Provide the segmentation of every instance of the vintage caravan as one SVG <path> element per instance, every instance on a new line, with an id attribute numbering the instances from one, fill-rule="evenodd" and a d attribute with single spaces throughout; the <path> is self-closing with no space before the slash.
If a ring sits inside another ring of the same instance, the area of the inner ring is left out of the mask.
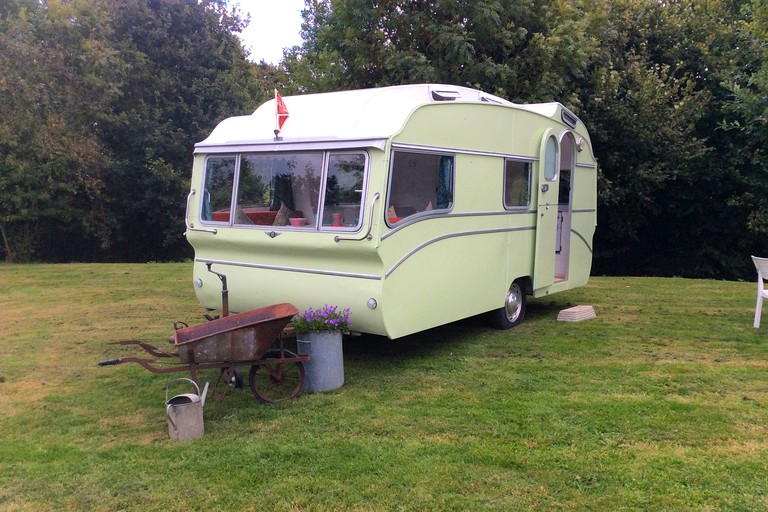
<path id="1" fill-rule="evenodd" d="M 508 328 L 522 321 L 528 295 L 539 297 L 588 283 L 596 218 L 596 163 L 586 128 L 578 118 L 559 103 L 519 105 L 477 90 L 456 86 L 425 84 L 274 98 L 249 115 L 226 119 L 203 141 L 197 144 L 186 211 L 186 235 L 195 252 L 193 283 L 202 306 L 215 310 L 222 306 L 221 282 L 209 269 L 227 276 L 230 309 L 240 311 L 288 301 L 302 309 L 329 304 L 351 309 L 351 330 L 395 338 L 486 312 L 497 327 Z"/>

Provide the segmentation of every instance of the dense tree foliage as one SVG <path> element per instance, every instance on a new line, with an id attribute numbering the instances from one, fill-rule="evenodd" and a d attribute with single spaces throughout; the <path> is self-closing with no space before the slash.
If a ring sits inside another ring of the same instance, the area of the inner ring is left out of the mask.
<path id="1" fill-rule="evenodd" d="M 113 41 L 129 71 L 124 78 L 123 95 L 111 105 L 112 116 L 102 132 L 103 138 L 114 151 L 114 163 L 107 184 L 114 206 L 112 210 L 119 226 L 134 227 L 116 232 L 112 241 L 117 252 L 131 260 L 141 260 L 150 255 L 155 258 L 172 258 L 188 247 L 181 236 L 193 144 L 204 138 L 218 120 L 256 108 L 260 100 L 253 70 L 246 60 L 240 42 L 233 33 L 242 29 L 241 21 L 214 4 L 183 1 L 109 0 L 114 36 Z"/>
<path id="2" fill-rule="evenodd" d="M 5 0 L 0 6 L 0 256 L 8 260 L 122 260 L 179 259 L 190 254 L 183 236 L 183 215 L 192 149 L 222 117 L 250 112 L 277 86 L 287 94 L 424 82 L 440 82 L 476 87 L 518 102 L 561 101 L 586 121 L 600 165 L 598 229 L 595 244 L 596 273 L 737 277 L 752 276 L 748 253 L 768 254 L 768 111 L 768 2 L 761 0 L 305 0 L 303 44 L 287 51 L 281 66 L 249 63 L 236 35 L 245 22 L 222 0 Z"/>
<path id="3" fill-rule="evenodd" d="M 561 101 L 587 122 L 600 165 L 599 225 L 595 242 L 595 272 L 730 277 L 751 275 L 749 252 L 768 252 L 762 237 L 768 231 L 766 99 L 766 4 L 764 0 L 659 1 L 639 0 L 449 0 L 343 0 L 308 0 L 304 16 L 304 44 L 291 52 L 283 63 L 297 90 L 310 92 L 426 81 L 474 86 L 518 102 Z"/>
<path id="4" fill-rule="evenodd" d="M 244 26 L 238 15 L 218 2 L 189 0 L 7 0 L 0 9 L 0 96 L 0 229 L 5 259 L 144 261 L 154 259 L 177 259 L 189 254 L 183 235 L 183 218 L 192 149 L 221 118 L 254 110 L 262 98 L 257 77 L 236 35 Z"/>
<path id="5" fill-rule="evenodd" d="M 113 54 L 104 44 L 106 27 L 100 14 L 89 2 L 52 3 L 44 10 L 35 2 L 10 1 L 3 4 L 0 13 L 0 99 L 0 231 L 6 260 L 46 257 L 50 246 L 72 237 L 77 238 L 87 232 L 90 238 L 106 242 L 108 234 L 104 230 L 104 196 L 101 175 L 108 165 L 108 157 L 93 128 L 105 104 L 114 99 L 112 71 Z"/>

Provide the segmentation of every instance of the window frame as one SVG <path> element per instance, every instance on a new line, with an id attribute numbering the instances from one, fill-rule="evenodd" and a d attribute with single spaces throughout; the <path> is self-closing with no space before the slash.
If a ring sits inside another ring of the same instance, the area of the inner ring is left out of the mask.
<path id="1" fill-rule="evenodd" d="M 319 154 L 321 158 L 321 169 L 319 174 L 320 184 L 318 191 L 317 206 L 314 223 L 308 223 L 303 226 L 297 226 L 287 225 L 274 227 L 282 230 L 287 229 L 300 231 L 323 232 L 349 232 L 353 233 L 361 230 L 365 220 L 365 207 L 370 169 L 370 153 L 364 148 L 329 149 L 285 151 L 245 151 L 234 153 L 210 154 L 206 155 L 203 163 L 202 180 L 202 193 L 198 203 L 198 218 L 201 224 L 250 229 L 263 229 L 273 227 L 270 225 L 237 223 L 235 213 L 238 207 L 240 178 L 243 157 L 250 155 L 279 155 L 286 156 L 292 154 Z M 342 226 L 322 225 L 322 216 L 326 207 L 325 203 L 329 168 L 329 164 L 333 155 L 363 155 L 363 177 L 360 197 L 358 221 L 354 226 Z M 207 220 L 203 218 L 206 181 L 208 177 L 208 162 L 212 159 L 224 159 L 234 157 L 235 163 L 229 208 L 229 217 L 228 221 Z M 275 200 L 272 196 L 274 183 L 270 181 L 270 203 Z"/>
<path id="2" fill-rule="evenodd" d="M 237 188 L 237 184 L 239 167 L 239 154 L 215 154 L 207 155 L 204 160 L 201 191 L 198 207 L 198 218 L 201 223 L 219 226 L 225 226 L 233 224 L 233 205 Z M 213 218 L 213 213 L 220 210 L 215 210 L 209 205 L 211 215 L 211 219 L 204 219 L 206 194 L 207 188 L 206 189 L 208 174 L 208 162 L 215 159 L 222 160 L 229 158 L 234 158 L 234 168 L 232 176 L 232 185 L 230 191 L 230 199 L 228 219 L 225 221 L 218 221 Z"/>
<path id="3" fill-rule="evenodd" d="M 545 142 L 544 161 L 543 163 L 544 167 L 544 173 L 543 173 L 545 181 L 551 182 L 555 182 L 558 180 L 559 176 L 560 150 L 558 138 L 553 134 L 549 134 Z M 548 155 L 549 145 L 552 141 L 554 152 L 552 156 Z M 554 171 L 553 175 L 549 176 L 550 166 Z"/>
<path id="4" fill-rule="evenodd" d="M 394 147 L 390 150 L 389 161 L 389 166 L 387 180 L 386 200 L 384 210 L 384 215 L 386 226 L 391 227 L 398 226 L 424 218 L 433 216 L 444 215 L 451 212 L 455 205 L 455 191 L 457 159 L 457 154 L 451 151 L 436 149 L 432 150 L 428 149 L 418 149 Z M 448 207 L 444 208 L 434 208 L 431 210 L 418 211 L 412 214 L 402 217 L 395 217 L 399 219 L 393 222 L 388 214 L 390 207 L 397 206 L 392 204 L 393 182 L 395 167 L 395 153 L 425 155 L 435 156 L 439 158 L 446 157 L 451 159 L 452 163 L 451 168 L 449 188 L 450 201 Z"/>
<path id="5" fill-rule="evenodd" d="M 533 202 L 532 194 L 533 190 L 533 162 L 530 160 L 525 160 L 517 158 L 503 158 L 503 172 L 502 195 L 502 203 L 505 210 L 510 211 L 525 210 L 530 209 Z M 507 165 L 510 163 L 519 163 L 524 165 L 527 172 L 527 203 L 523 205 L 511 205 L 507 204 Z"/>
<path id="6" fill-rule="evenodd" d="M 364 221 L 365 203 L 367 186 L 369 175 L 369 170 L 370 158 L 367 151 L 354 149 L 346 150 L 324 150 L 324 156 L 323 167 L 321 177 L 321 187 L 317 215 L 318 219 L 323 219 L 326 207 L 328 176 L 331 158 L 335 155 L 354 154 L 362 154 L 364 158 L 363 167 L 363 179 L 358 216 L 358 222 L 353 226 L 343 226 L 323 225 L 321 221 L 315 226 L 317 230 L 322 232 L 331 231 L 342 231 L 357 232 L 362 228 Z"/>

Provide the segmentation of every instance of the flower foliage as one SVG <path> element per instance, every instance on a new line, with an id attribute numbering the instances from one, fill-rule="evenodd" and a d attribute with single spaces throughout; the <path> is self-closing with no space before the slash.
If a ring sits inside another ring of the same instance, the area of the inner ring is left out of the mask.
<path id="1" fill-rule="evenodd" d="M 339 312 L 337 306 L 330 306 L 326 304 L 323 308 L 317 310 L 310 308 L 295 317 L 292 322 L 292 324 L 298 335 L 311 332 L 326 332 L 339 331 L 344 332 L 348 330 L 350 321 L 350 311 L 349 307 Z"/>

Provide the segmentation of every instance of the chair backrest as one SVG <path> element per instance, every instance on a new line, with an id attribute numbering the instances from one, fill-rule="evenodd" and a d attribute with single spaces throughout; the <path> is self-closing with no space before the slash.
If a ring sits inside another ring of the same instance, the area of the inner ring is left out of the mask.
<path id="1" fill-rule="evenodd" d="M 753 262 L 757 270 L 759 275 L 759 279 L 768 279 L 768 258 L 763 258 L 752 256 Z"/>

